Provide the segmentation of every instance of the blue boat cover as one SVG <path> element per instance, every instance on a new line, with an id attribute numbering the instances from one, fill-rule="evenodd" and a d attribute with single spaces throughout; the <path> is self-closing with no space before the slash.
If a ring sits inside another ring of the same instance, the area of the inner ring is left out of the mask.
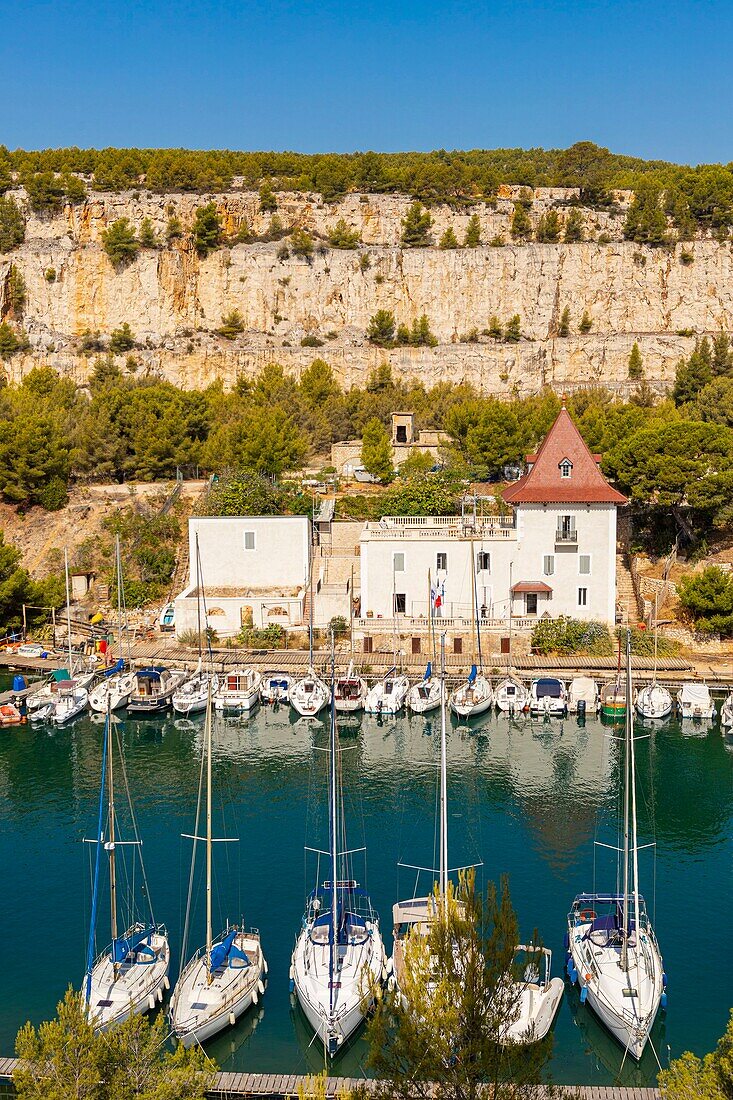
<path id="1" fill-rule="evenodd" d="M 162 666 L 152 666 L 138 671 L 137 676 L 138 678 L 154 680 L 160 680 L 161 674 L 166 669 Z"/>
<path id="2" fill-rule="evenodd" d="M 424 680 L 429 680 L 432 676 L 432 663 L 428 662 L 426 670 L 424 677 Z"/>
<path id="3" fill-rule="evenodd" d="M 125 961 L 129 954 L 136 950 L 154 957 L 154 953 L 148 944 L 143 942 L 149 939 L 155 929 L 151 926 L 134 933 L 128 937 L 113 940 L 111 950 L 111 958 L 114 963 L 121 963 Z"/>
<path id="4" fill-rule="evenodd" d="M 537 699 L 546 697 L 553 698 L 561 698 L 562 686 L 559 680 L 552 678 L 539 678 L 536 683 L 536 695 Z"/>
<path id="5" fill-rule="evenodd" d="M 470 672 L 468 678 L 468 683 L 473 684 L 477 677 L 477 668 L 475 664 L 472 664 Z"/>
<path id="6" fill-rule="evenodd" d="M 237 947 L 234 942 L 238 933 L 235 929 L 227 935 L 223 940 L 212 948 L 210 962 L 210 973 L 213 973 L 228 960 L 232 958 L 237 958 L 243 961 L 247 966 L 251 964 L 247 954 Z"/>
<path id="7" fill-rule="evenodd" d="M 111 666 L 104 671 L 104 676 L 109 677 L 124 670 L 124 660 L 120 658 Z"/>

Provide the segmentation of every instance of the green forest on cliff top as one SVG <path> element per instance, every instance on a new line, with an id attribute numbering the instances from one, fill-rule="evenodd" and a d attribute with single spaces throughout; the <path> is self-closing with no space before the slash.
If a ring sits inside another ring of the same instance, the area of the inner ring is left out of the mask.
<path id="1" fill-rule="evenodd" d="M 426 203 L 447 202 L 456 205 L 493 200 L 500 184 L 578 187 L 583 204 L 602 205 L 609 203 L 611 190 L 620 188 L 664 190 L 670 210 L 684 204 L 698 225 L 712 228 L 733 223 L 733 165 L 686 166 L 616 154 L 589 142 L 580 142 L 565 150 L 513 149 L 387 153 L 372 152 L 305 154 L 294 152 L 241 152 L 225 150 L 141 149 L 50 149 L 38 151 L 13 150 L 0 145 L 0 191 L 9 189 L 17 180 L 39 195 L 54 185 L 53 176 L 67 176 L 66 198 L 82 202 L 86 192 L 80 174 L 98 191 L 119 191 L 143 187 L 156 192 L 214 192 L 228 189 L 235 178 L 243 187 L 277 191 L 316 191 L 332 202 L 349 192 L 406 193 Z"/>

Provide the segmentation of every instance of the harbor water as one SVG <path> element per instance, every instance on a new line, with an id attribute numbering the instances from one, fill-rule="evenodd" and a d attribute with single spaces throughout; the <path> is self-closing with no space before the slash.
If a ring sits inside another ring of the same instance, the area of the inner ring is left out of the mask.
<path id="1" fill-rule="evenodd" d="M 708 1052 L 725 1029 L 733 990 L 733 963 L 729 949 L 733 842 L 733 754 L 716 721 L 702 726 L 671 721 L 636 725 L 640 845 L 640 878 L 668 973 L 668 1007 L 660 1014 L 641 1064 L 628 1060 L 568 983 L 555 1026 L 551 1070 L 554 1081 L 579 1084 L 652 1084 L 659 1066 L 686 1049 Z M 616 889 L 615 856 L 593 842 L 617 843 L 620 743 L 598 718 L 544 721 L 493 715 L 474 725 L 451 725 L 448 746 L 450 866 L 476 864 L 480 884 L 507 874 L 523 938 L 536 930 L 553 953 L 553 973 L 563 975 L 566 915 L 576 892 Z M 306 896 L 315 883 L 316 857 L 303 847 L 326 848 L 327 721 L 299 720 L 286 708 L 261 708 L 247 719 L 214 719 L 215 835 L 240 841 L 215 846 L 214 930 L 228 919 L 260 928 L 270 981 L 260 1005 L 206 1047 L 222 1069 L 290 1073 L 319 1071 L 324 1057 L 289 994 L 288 967 Z M 80 987 L 85 966 L 90 900 L 90 869 L 98 805 L 103 724 L 87 715 L 63 729 L 14 727 L 0 732 L 0 864 L 3 888 L 0 912 L 3 976 L 0 1004 L 0 1054 L 12 1055 L 16 1031 L 23 1021 L 48 1019 L 69 984 Z M 355 873 L 369 888 L 391 950 L 391 906 L 414 893 L 416 873 L 403 865 L 435 866 L 439 715 L 338 721 L 350 847 L 368 849 L 355 857 Z M 193 826 L 202 747 L 203 717 L 128 719 L 123 711 L 119 728 L 156 918 L 169 928 L 173 982 L 178 972 L 188 884 Z M 333 1073 L 357 1076 L 366 1071 L 367 1044 L 361 1036 L 335 1060 Z M 204 941 L 204 896 L 197 876 L 189 955 Z M 142 891 L 129 854 L 120 857 L 119 897 Z M 103 901 L 97 948 L 109 942 L 109 915 Z M 117 799 L 123 825 L 125 797 L 121 786 Z M 424 893 L 431 875 L 416 884 Z"/>

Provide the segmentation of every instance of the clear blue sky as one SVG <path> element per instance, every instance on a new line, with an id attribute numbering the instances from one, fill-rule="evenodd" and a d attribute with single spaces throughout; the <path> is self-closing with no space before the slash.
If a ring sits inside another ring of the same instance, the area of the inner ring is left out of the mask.
<path id="1" fill-rule="evenodd" d="M 85 146 L 183 146 L 192 148 L 295 149 L 307 152 L 522 146 L 560 147 L 587 138 L 618 152 L 688 162 L 733 160 L 732 1 L 637 0 L 573 2 L 569 0 L 419 3 L 382 0 L 255 0 L 180 0 L 111 0 L 0 0 L 0 70 L 4 92 L 0 140 L 10 147 Z"/>

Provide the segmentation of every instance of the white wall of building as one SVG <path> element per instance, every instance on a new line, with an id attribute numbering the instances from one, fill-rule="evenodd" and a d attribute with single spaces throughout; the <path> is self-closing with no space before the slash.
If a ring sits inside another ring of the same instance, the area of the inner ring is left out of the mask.
<path id="1" fill-rule="evenodd" d="M 405 597 L 405 615 L 415 617 L 428 615 L 428 573 L 445 587 L 444 618 L 471 618 L 473 573 L 475 567 L 478 610 L 485 608 L 485 618 L 500 619 L 508 618 L 510 587 L 518 584 L 543 582 L 553 589 L 551 595 L 537 594 L 536 614 L 563 615 L 613 624 L 615 618 L 616 512 L 614 504 L 520 505 L 516 511 L 516 529 L 496 527 L 481 529 L 473 540 L 427 521 L 425 526 L 386 526 L 370 525 L 361 538 L 361 617 L 391 618 L 394 592 Z M 513 600 L 512 615 L 524 617 L 533 615 L 531 594 L 516 593 Z M 566 528 L 575 535 L 558 541 L 556 534 L 563 526 L 563 516 Z M 457 532 L 461 521 L 455 519 L 453 530 Z"/>
<path id="2" fill-rule="evenodd" d="M 284 590 L 302 587 L 307 583 L 310 555 L 310 527 L 308 518 L 303 516 L 265 516 L 261 517 L 192 517 L 189 521 L 189 585 L 196 584 L 196 537 L 198 533 L 203 584 L 206 590 L 220 587 L 235 588 L 274 588 Z"/>

